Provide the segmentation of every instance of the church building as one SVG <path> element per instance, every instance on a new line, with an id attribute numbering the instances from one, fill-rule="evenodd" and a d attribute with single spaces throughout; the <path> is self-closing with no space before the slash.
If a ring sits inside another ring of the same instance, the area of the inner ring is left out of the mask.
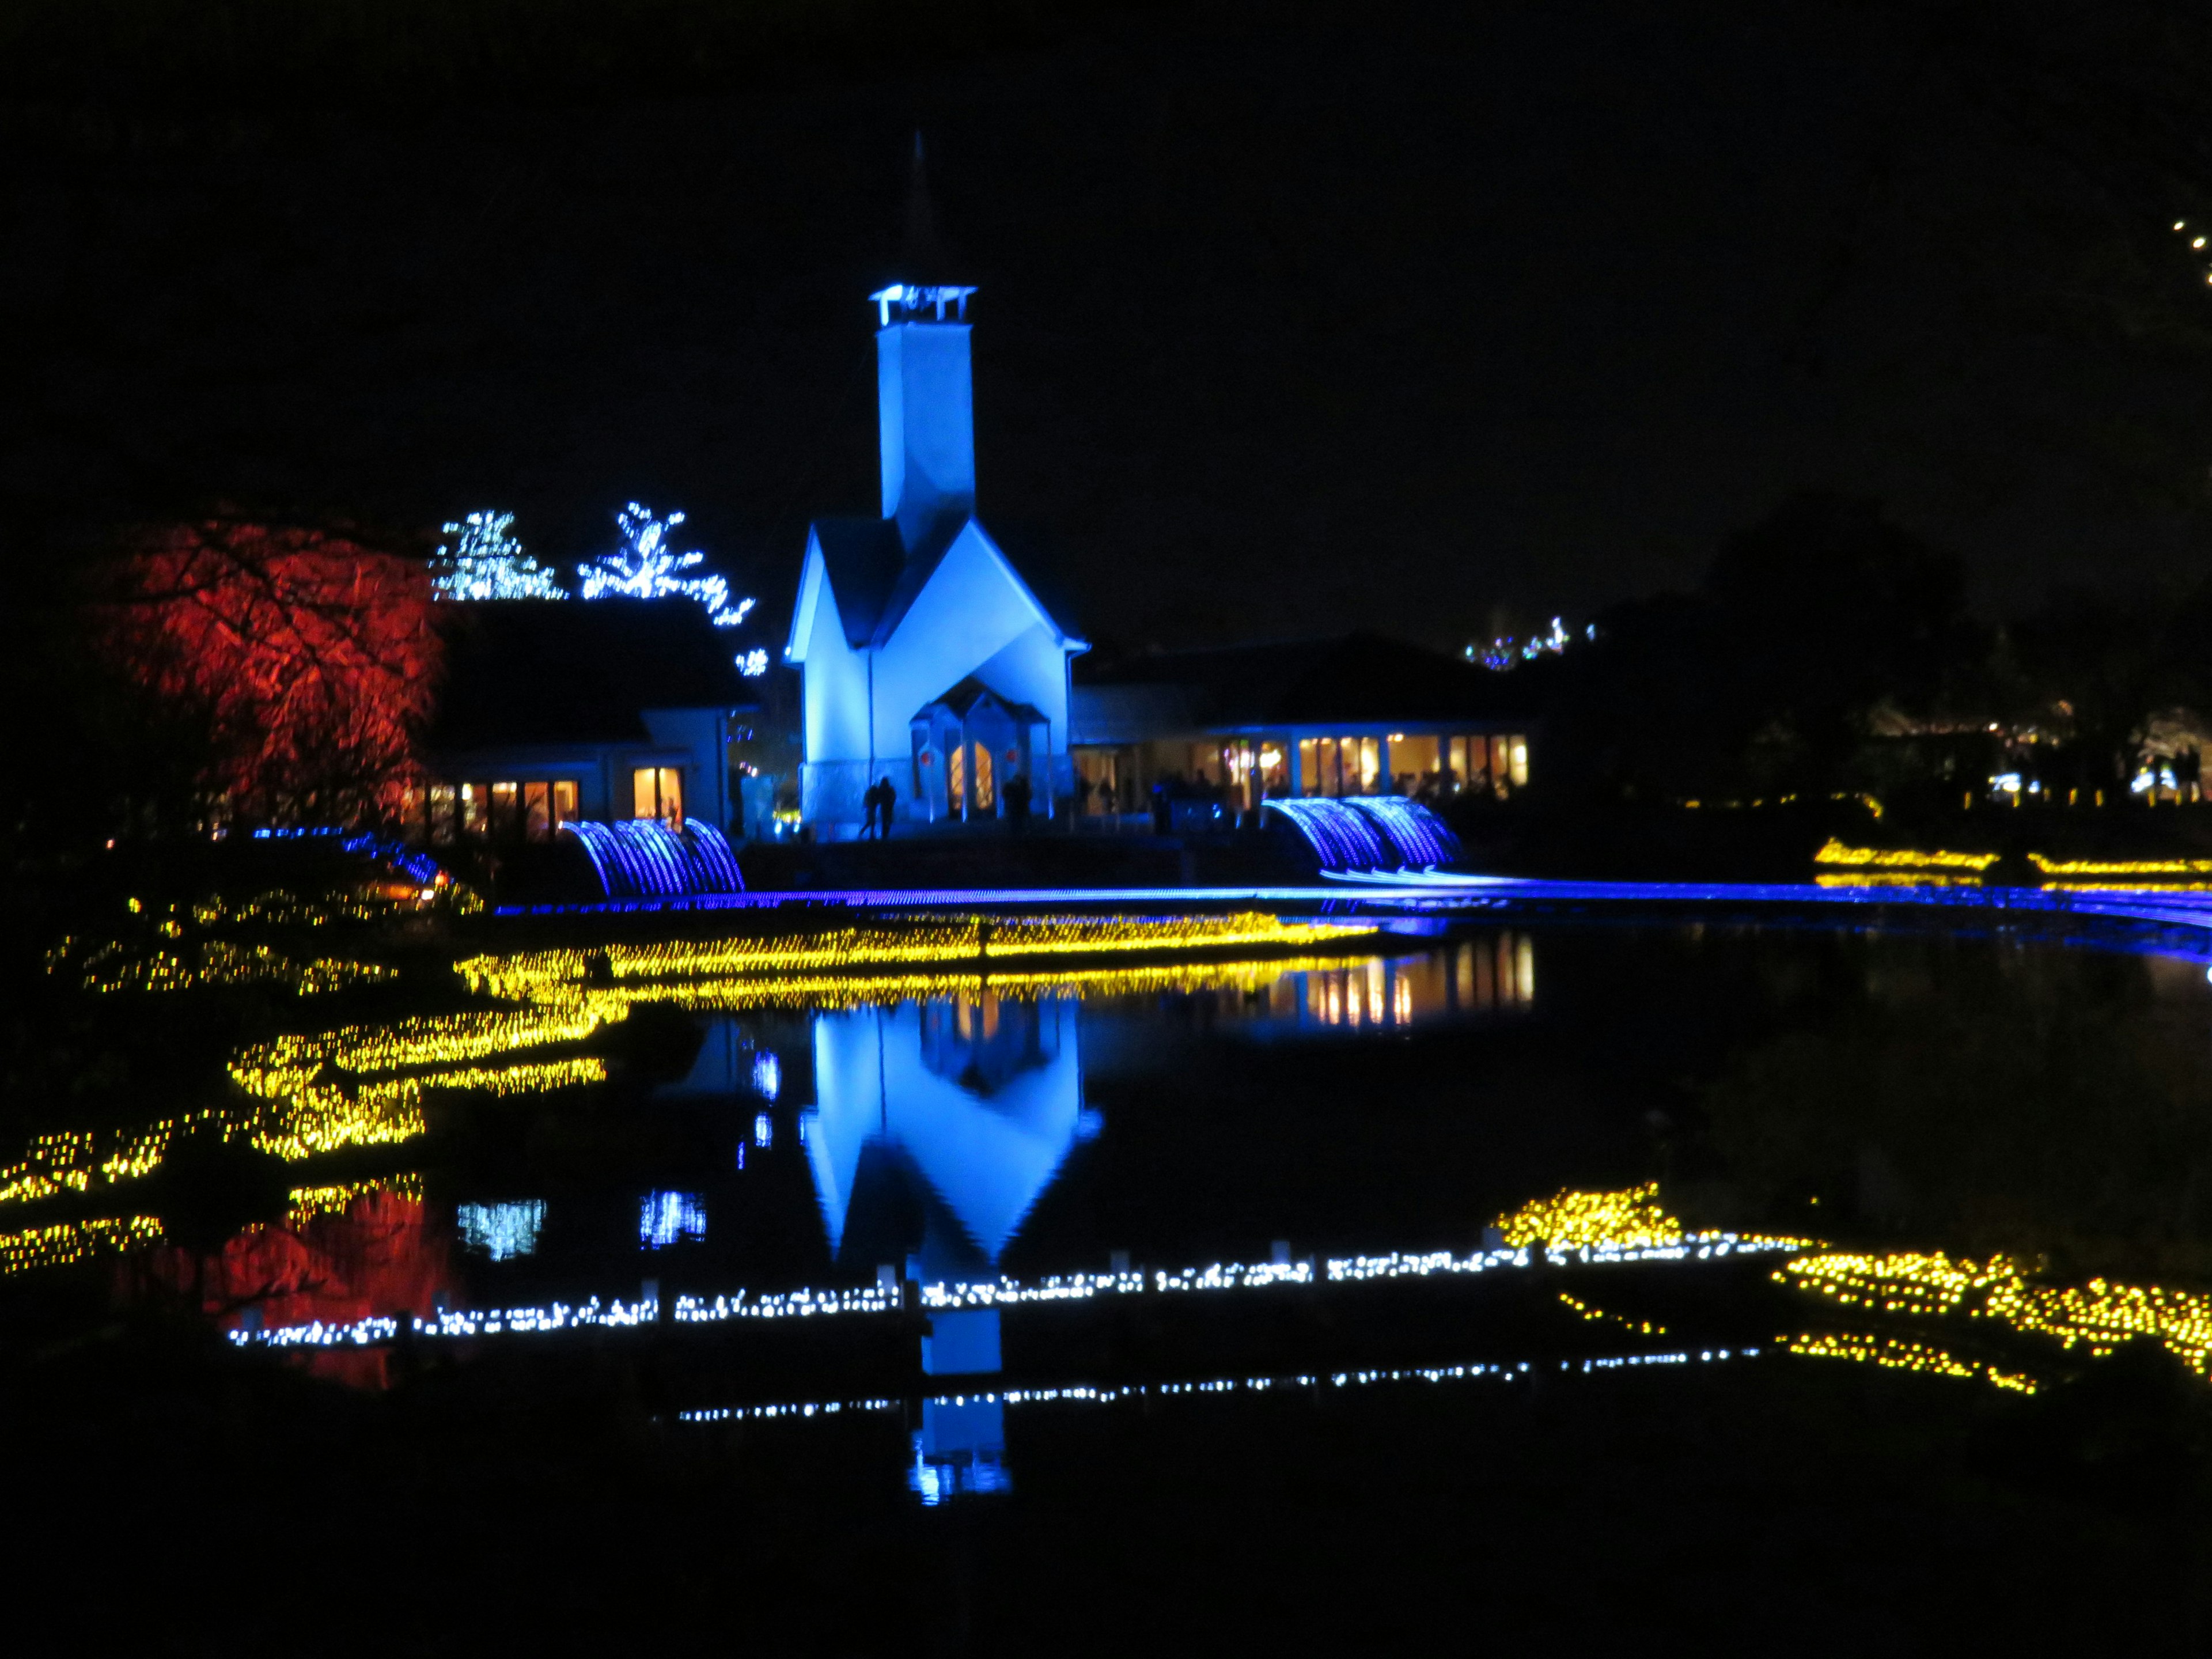
<path id="1" fill-rule="evenodd" d="M 897 793 L 899 823 L 974 822 L 1004 813 L 1008 784 L 1020 777 L 1040 816 L 1065 811 L 1075 782 L 1069 755 L 1070 660 L 1089 647 L 1053 616 L 976 516 L 968 286 L 899 282 L 876 293 L 882 516 L 818 520 L 811 527 L 786 655 L 803 673 L 802 817 L 823 839 L 850 839 L 863 825 L 868 787 L 887 777 Z"/>

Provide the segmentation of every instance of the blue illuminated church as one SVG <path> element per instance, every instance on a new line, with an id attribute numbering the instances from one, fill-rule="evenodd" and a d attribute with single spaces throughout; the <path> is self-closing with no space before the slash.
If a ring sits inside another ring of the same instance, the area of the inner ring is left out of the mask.
<path id="1" fill-rule="evenodd" d="M 1062 809 L 1074 786 L 1069 752 L 1070 659 L 1089 647 L 1052 614 L 976 515 L 969 307 L 974 288 L 932 279 L 897 281 L 870 296 L 876 307 L 882 516 L 820 520 L 810 530 L 786 657 L 803 671 L 802 817 L 826 839 L 848 838 L 863 824 L 867 786 L 887 776 L 897 792 L 899 822 L 975 821 L 1004 812 L 1008 781 L 1021 775 L 1040 814 Z M 928 278 L 927 245 L 911 223 L 907 264 Z M 926 206 L 917 193 L 915 216 L 926 231 Z"/>

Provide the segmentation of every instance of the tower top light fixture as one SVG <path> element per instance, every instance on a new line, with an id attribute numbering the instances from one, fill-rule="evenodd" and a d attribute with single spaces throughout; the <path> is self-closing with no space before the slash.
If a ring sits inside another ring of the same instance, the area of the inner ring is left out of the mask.
<path id="1" fill-rule="evenodd" d="M 977 290 L 973 286 L 895 283 L 868 296 L 879 308 L 879 326 L 889 326 L 893 322 L 964 322 L 967 299 Z"/>

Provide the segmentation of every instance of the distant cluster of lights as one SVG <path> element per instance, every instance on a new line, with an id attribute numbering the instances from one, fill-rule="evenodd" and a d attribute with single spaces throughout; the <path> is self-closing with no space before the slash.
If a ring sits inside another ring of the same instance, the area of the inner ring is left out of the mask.
<path id="1" fill-rule="evenodd" d="M 1502 672 L 1546 655 L 1561 655 L 1575 640 L 1575 635 L 1567 629 L 1561 617 L 1553 617 L 1548 630 L 1525 639 L 1504 635 L 1481 644 L 1468 644 L 1462 652 L 1466 659 L 1495 672 Z M 1595 624 L 1586 625 L 1582 638 L 1594 641 L 1598 635 Z"/>

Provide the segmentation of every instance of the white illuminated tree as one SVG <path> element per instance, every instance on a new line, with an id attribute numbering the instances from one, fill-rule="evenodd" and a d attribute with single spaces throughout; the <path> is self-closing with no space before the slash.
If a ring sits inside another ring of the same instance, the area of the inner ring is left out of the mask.
<path id="1" fill-rule="evenodd" d="M 660 517 L 641 503 L 631 502 L 615 515 L 623 545 L 577 568 L 584 599 L 615 596 L 635 598 L 686 597 L 702 605 L 718 629 L 739 626 L 757 602 L 750 598 L 733 599 L 726 580 L 718 574 L 684 575 L 704 562 L 704 554 L 696 550 L 678 553 L 671 544 L 671 534 L 686 518 L 680 511 Z"/>
<path id="2" fill-rule="evenodd" d="M 568 597 L 553 572 L 528 556 L 512 532 L 514 514 L 477 512 L 442 527 L 444 535 L 455 539 L 440 545 L 430 562 L 435 598 L 446 600 L 516 599 L 564 599 Z"/>

